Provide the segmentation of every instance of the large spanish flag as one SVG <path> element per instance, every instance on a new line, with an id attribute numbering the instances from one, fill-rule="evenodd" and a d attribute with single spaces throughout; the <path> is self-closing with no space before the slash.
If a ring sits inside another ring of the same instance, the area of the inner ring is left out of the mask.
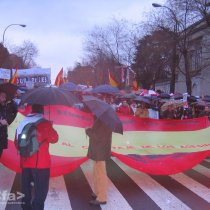
<path id="1" fill-rule="evenodd" d="M 108 70 L 109 82 L 111 86 L 116 87 L 119 85 L 118 83 L 111 72 L 109 71 L 111 70 Z"/>
<path id="2" fill-rule="evenodd" d="M 205 158 L 210 155 L 210 123 L 206 117 L 184 120 L 167 120 L 143 119 L 129 115 L 122 115 L 118 114 L 123 124 L 124 135 L 113 133 L 112 146 L 112 155 L 118 158 L 126 164 L 136 169 L 146 173 L 163 175 L 174 174 L 190 169 L 199 163 Z M 59 139 L 58 143 L 50 145 L 50 152 L 52 161 L 51 170 L 51 176 L 57 176 L 68 173 L 81 165 L 87 158 L 88 140 L 85 133 L 85 128 L 91 126 L 93 122 L 93 118 L 91 114 L 72 108 L 61 106 L 45 106 L 45 117 L 51 120 L 59 135 Z M 9 126 L 9 149 L 4 151 L 1 160 L 4 165 L 17 172 L 20 172 L 20 167 L 19 156 L 13 142 L 16 128 L 20 122 L 30 111 L 30 106 L 24 109 L 20 109 L 15 121 Z"/>

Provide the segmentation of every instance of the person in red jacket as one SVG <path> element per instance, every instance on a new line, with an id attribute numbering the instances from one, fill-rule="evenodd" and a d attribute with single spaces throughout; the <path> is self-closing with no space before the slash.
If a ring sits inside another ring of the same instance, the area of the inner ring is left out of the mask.
<path id="1" fill-rule="evenodd" d="M 53 127 L 51 121 L 45 120 L 40 122 L 37 126 L 37 139 L 40 144 L 41 142 L 38 152 L 34 153 L 31 157 L 20 157 L 20 161 L 22 170 L 21 185 L 22 193 L 25 195 L 22 201 L 22 210 L 44 210 L 44 203 L 47 196 L 49 186 L 50 170 L 51 163 L 49 151 L 49 143 L 56 143 L 58 140 L 58 135 L 56 131 Z M 32 113 L 26 116 L 26 117 L 19 125 L 16 131 L 15 144 L 17 148 L 17 142 L 18 136 L 21 132 L 24 126 L 29 123 L 35 122 L 45 117 L 43 114 L 44 110 L 42 105 L 34 104 L 32 107 Z M 34 183 L 34 197 L 32 201 L 32 189 L 31 184 L 32 180 Z"/>
<path id="2" fill-rule="evenodd" d="M 125 99 L 119 107 L 118 107 L 117 111 L 118 113 L 127 114 L 125 115 L 133 114 L 132 110 L 126 100 Z"/>

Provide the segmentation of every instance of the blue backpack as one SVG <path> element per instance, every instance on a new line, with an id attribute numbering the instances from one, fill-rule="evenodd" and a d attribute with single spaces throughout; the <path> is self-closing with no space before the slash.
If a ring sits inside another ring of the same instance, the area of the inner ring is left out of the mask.
<path id="1" fill-rule="evenodd" d="M 37 139 L 37 125 L 41 122 L 45 120 L 46 119 L 42 118 L 37 121 L 32 123 L 30 123 L 26 124 L 23 128 L 21 132 L 18 136 L 17 144 L 18 148 L 18 149 L 20 156 L 25 157 L 29 157 L 31 156 L 38 151 L 40 146 L 43 142 L 39 143 Z"/>

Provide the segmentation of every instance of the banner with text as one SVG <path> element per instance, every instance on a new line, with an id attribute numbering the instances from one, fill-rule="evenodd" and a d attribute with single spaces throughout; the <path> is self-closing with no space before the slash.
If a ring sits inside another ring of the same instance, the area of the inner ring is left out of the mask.
<path id="1" fill-rule="evenodd" d="M 20 87 L 26 87 L 30 89 L 30 88 L 37 87 L 45 85 L 49 85 L 51 82 L 51 69 L 49 68 L 32 68 L 28 69 L 18 69 L 17 72 L 17 85 Z M 14 75 L 15 69 L 12 70 L 12 71 Z"/>
<path id="2" fill-rule="evenodd" d="M 205 158 L 210 155 L 210 124 L 207 117 L 185 120 L 167 120 L 143 119 L 133 116 L 118 115 L 123 123 L 124 135 L 113 133 L 112 146 L 112 154 L 126 164 L 136 169 L 147 173 L 164 175 L 169 174 L 174 174 L 192 168 Z M 91 114 L 72 108 L 61 106 L 45 106 L 45 117 L 53 122 L 54 127 L 57 131 L 59 135 L 59 139 L 58 143 L 54 145 L 50 145 L 50 153 L 52 158 L 51 175 L 54 176 L 65 174 L 75 169 L 87 160 L 88 138 L 85 133 L 85 128 L 92 126 L 93 119 Z M 18 173 L 20 170 L 19 157 L 13 141 L 16 129 L 19 123 L 30 111 L 30 106 L 20 110 L 15 120 L 9 127 L 9 149 L 5 150 L 1 160 L 4 165 Z"/>

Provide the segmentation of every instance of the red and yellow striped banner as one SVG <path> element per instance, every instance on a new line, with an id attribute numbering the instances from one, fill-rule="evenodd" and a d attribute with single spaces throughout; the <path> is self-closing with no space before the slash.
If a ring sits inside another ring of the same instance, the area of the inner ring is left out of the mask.
<path id="1" fill-rule="evenodd" d="M 133 116 L 118 115 L 123 123 L 124 135 L 113 133 L 112 151 L 113 155 L 117 157 L 125 163 L 139 170 L 153 174 L 171 174 L 180 172 L 191 168 L 197 164 L 210 154 L 210 124 L 207 117 L 185 120 L 167 120 L 143 119 Z M 74 109 L 62 106 L 45 106 L 45 116 L 52 121 L 59 135 L 59 142 L 54 145 L 50 145 L 50 151 L 52 159 L 51 175 L 56 176 L 67 173 L 74 169 L 87 160 L 86 156 L 88 147 L 88 139 L 85 133 L 85 128 L 91 126 L 93 121 L 91 114 Z M 14 122 L 9 127 L 9 149 L 4 152 L 1 160 L 3 164 L 15 171 L 20 171 L 19 166 L 18 155 L 13 142 L 15 131 L 19 123 L 30 110 L 30 106 L 24 110 L 20 110 Z"/>

